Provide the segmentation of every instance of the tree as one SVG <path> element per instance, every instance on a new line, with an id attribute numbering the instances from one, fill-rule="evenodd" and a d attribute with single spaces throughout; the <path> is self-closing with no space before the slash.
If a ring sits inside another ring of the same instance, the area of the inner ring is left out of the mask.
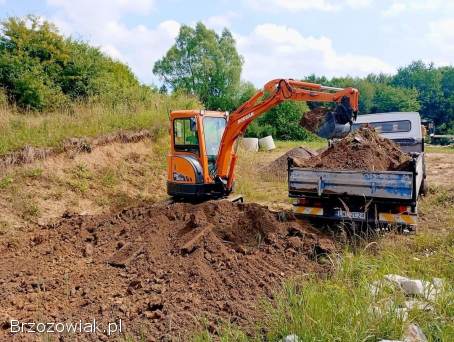
<path id="1" fill-rule="evenodd" d="M 418 100 L 418 92 L 414 89 L 397 88 L 386 84 L 377 84 L 376 87 L 375 94 L 373 100 L 373 106 L 371 109 L 371 113 L 382 112 L 396 112 L 419 111 L 420 107 Z"/>
<path id="2" fill-rule="evenodd" d="M 197 95 L 207 109 L 233 110 L 235 106 L 234 99 L 238 91 L 243 60 L 236 50 L 235 41 L 231 33 L 225 28 L 220 36 L 199 22 L 195 28 L 184 25 L 180 28 L 179 34 L 174 45 L 169 49 L 164 57 L 156 62 L 153 69 L 154 74 L 158 75 L 168 87 L 174 90 L 184 90 L 191 94 Z"/>
<path id="3" fill-rule="evenodd" d="M 423 61 L 416 61 L 405 67 L 399 68 L 397 73 L 393 78 L 391 84 L 403 88 L 416 89 L 419 94 L 418 99 L 421 105 L 421 113 L 423 117 L 433 119 L 437 125 L 446 122 L 448 119 L 445 112 L 446 95 L 443 91 L 442 86 L 442 81 L 443 75 L 440 68 L 435 68 L 433 64 L 426 65 Z"/>

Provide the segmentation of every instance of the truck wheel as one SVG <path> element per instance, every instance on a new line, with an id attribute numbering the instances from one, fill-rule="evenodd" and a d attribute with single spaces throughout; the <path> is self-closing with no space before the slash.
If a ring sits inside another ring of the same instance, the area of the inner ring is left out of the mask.
<path id="1" fill-rule="evenodd" d="M 428 186 L 427 179 L 423 179 L 421 185 L 420 191 L 420 195 L 425 196 L 428 194 L 428 190 L 429 190 Z"/>

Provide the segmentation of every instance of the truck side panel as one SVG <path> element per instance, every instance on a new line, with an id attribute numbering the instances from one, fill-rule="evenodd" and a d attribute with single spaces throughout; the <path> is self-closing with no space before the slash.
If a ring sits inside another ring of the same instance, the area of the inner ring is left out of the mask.
<path id="1" fill-rule="evenodd" d="M 289 190 L 291 197 L 298 197 L 299 193 L 303 195 L 311 195 L 333 194 L 370 197 L 377 198 L 392 199 L 411 200 L 413 196 L 413 172 L 395 172 L 345 171 L 336 171 L 312 169 L 307 169 L 291 167 L 289 171 Z"/>

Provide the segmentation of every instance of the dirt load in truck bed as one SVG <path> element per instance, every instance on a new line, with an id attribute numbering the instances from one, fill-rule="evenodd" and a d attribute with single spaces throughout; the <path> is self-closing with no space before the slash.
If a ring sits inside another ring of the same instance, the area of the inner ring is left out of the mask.
<path id="1" fill-rule="evenodd" d="M 379 171 L 404 171 L 409 169 L 411 160 L 408 154 L 404 152 L 392 141 L 381 136 L 372 127 L 364 127 L 351 133 L 344 138 L 334 142 L 330 147 L 320 154 L 307 160 L 301 160 L 296 157 L 292 159 L 295 166 L 310 168 L 317 168 L 339 170 L 356 170 Z"/>
<path id="2" fill-rule="evenodd" d="M 335 249 L 332 241 L 298 224 L 290 212 L 275 213 L 257 204 L 237 204 L 226 201 L 211 201 L 196 205 L 184 203 L 161 204 L 125 209 L 117 213 L 94 216 L 82 216 L 68 213 L 55 223 L 37 228 L 31 228 L 0 236 L 0 315 L 1 321 L 0 340 L 10 339 L 8 323 L 11 318 L 26 322 L 66 322 L 91 321 L 94 317 L 100 325 L 123 319 L 123 333 L 139 339 L 142 335 L 153 340 L 188 340 L 191 331 L 203 328 L 204 319 L 210 332 L 221 325 L 219 320 L 228 320 L 246 328 L 252 317 L 259 317 L 260 313 L 256 306 L 260 298 L 271 298 L 274 290 L 288 277 L 313 272 L 325 272 L 329 269 L 315 261 L 315 255 Z M 93 334 L 77 334 L 77 340 L 99 340 L 100 336 Z M 37 337 L 32 334 L 21 334 L 22 340 L 33 340 Z"/>

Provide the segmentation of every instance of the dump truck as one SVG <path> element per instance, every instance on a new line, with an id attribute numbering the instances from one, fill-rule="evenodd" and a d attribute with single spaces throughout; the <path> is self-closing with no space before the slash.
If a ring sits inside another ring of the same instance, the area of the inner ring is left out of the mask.
<path id="1" fill-rule="evenodd" d="M 404 113 L 403 112 L 359 115 L 352 127 L 353 131 L 364 125 L 372 126 L 382 136 L 393 141 L 398 144 L 401 150 L 409 154 L 411 158 L 409 171 L 373 171 L 351 170 L 334 170 L 314 168 L 295 167 L 289 158 L 288 173 L 288 186 L 289 196 L 294 199 L 294 212 L 297 217 L 320 222 L 328 221 L 333 222 L 380 228 L 399 226 L 409 231 L 414 231 L 418 220 L 417 213 L 418 196 L 427 191 L 426 171 L 424 153 L 424 141 L 421 128 L 421 121 L 419 113 L 413 112 Z"/>

